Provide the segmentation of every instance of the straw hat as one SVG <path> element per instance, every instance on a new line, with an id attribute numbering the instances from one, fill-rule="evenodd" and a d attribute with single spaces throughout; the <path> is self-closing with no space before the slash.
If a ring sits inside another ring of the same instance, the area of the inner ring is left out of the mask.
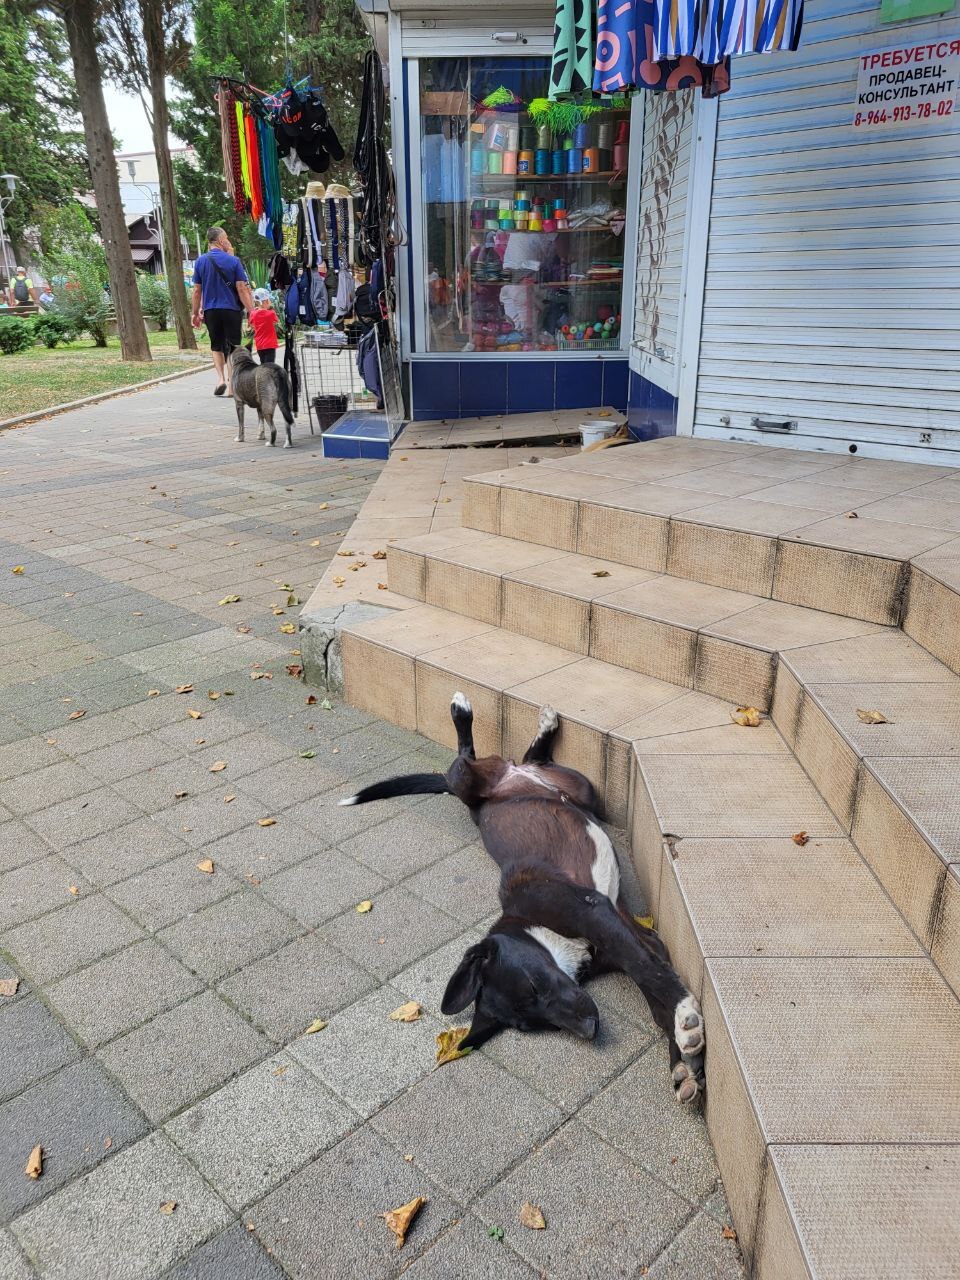
<path id="1" fill-rule="evenodd" d="M 338 183 L 331 183 L 326 189 L 326 194 L 327 198 L 342 198 L 346 199 L 351 198 L 353 193 L 345 185 Z"/>
<path id="2" fill-rule="evenodd" d="M 305 194 L 307 198 L 313 198 L 322 199 L 327 193 L 324 183 L 320 181 L 310 181 L 307 185 Z"/>

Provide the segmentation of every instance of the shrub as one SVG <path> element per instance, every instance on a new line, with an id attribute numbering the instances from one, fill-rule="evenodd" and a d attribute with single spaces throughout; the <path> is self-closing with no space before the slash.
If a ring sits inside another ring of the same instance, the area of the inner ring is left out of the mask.
<path id="1" fill-rule="evenodd" d="M 34 338 L 32 324 L 23 317 L 10 316 L 0 318 L 0 351 L 8 355 L 24 351 L 33 345 Z"/>
<path id="2" fill-rule="evenodd" d="M 34 336 L 48 348 L 53 349 L 61 342 L 70 342 L 76 335 L 75 329 L 67 317 L 58 312 L 44 312 L 34 318 L 33 323 Z"/>
<path id="3" fill-rule="evenodd" d="M 148 273 L 137 272 L 137 285 L 141 306 L 144 316 L 156 322 L 161 332 L 167 330 L 171 314 L 169 293 L 166 284 L 156 277 Z"/>
<path id="4" fill-rule="evenodd" d="M 74 333 L 88 332 L 97 347 L 107 347 L 107 325 L 112 309 L 111 299 L 104 289 L 105 273 L 96 257 L 90 258 L 80 255 L 69 255 L 60 260 L 55 271 L 49 273 L 52 278 L 51 289 L 55 297 L 58 314 L 65 318 Z"/>

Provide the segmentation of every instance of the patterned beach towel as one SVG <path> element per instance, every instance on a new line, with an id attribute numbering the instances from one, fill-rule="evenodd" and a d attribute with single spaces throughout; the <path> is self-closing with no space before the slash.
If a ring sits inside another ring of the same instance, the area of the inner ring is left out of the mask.
<path id="1" fill-rule="evenodd" d="M 554 47 L 549 92 L 550 100 L 575 100 L 590 95 L 592 88 L 594 60 L 594 0 L 557 0 L 554 36 Z"/>

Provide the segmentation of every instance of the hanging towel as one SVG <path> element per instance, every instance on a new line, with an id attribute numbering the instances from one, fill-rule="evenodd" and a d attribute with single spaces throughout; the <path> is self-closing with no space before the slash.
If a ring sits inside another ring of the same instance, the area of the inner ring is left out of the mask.
<path id="1" fill-rule="evenodd" d="M 590 96 L 593 77 L 594 51 L 594 0 L 557 0 L 555 22 L 553 55 L 548 96 L 550 100 L 577 99 Z"/>
<path id="2" fill-rule="evenodd" d="M 242 177 L 242 188 L 246 200 L 250 200 L 252 196 L 252 190 L 250 178 L 249 160 L 247 150 L 244 111 L 241 103 L 237 102 L 235 106 L 238 130 L 239 146 Z"/>
<path id="3" fill-rule="evenodd" d="M 252 115 L 246 113 L 244 118 L 247 159 L 250 177 L 251 215 L 255 222 L 259 222 L 263 212 L 263 199 L 260 172 L 260 161 L 256 130 L 256 123 Z"/>
<path id="4" fill-rule="evenodd" d="M 635 88 L 653 91 L 672 91 L 699 86 L 704 97 L 715 97 L 730 88 L 730 62 L 724 60 L 715 65 L 691 55 L 659 58 L 655 55 L 657 26 L 663 10 L 669 14 L 671 4 L 680 4 L 682 0 L 599 0 L 596 52 L 593 86 L 594 93 L 621 93 Z M 686 0 L 690 13 L 696 12 L 695 0 Z M 719 5 L 720 0 L 706 0 Z"/>

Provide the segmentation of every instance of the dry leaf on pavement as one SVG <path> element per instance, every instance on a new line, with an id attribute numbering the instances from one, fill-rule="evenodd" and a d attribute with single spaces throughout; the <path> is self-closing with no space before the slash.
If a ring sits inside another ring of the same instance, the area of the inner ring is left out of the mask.
<path id="1" fill-rule="evenodd" d="M 803 846 L 808 842 L 809 837 L 806 831 L 801 831 L 791 836 L 793 843 L 799 846 Z"/>
<path id="2" fill-rule="evenodd" d="M 178 799 L 186 798 L 189 794 L 189 792 L 185 790 L 181 790 L 174 793 L 174 798 L 180 800 Z"/>
<path id="3" fill-rule="evenodd" d="M 603 578 L 611 576 L 610 572 L 604 569 L 600 569 L 592 572 L 592 576 Z"/>
<path id="4" fill-rule="evenodd" d="M 197 869 L 201 872 L 208 875 L 213 875 L 215 870 L 215 865 L 212 859 L 206 858 L 199 861 L 196 865 Z"/>
<path id="5" fill-rule="evenodd" d="M 419 1002 L 411 1000 L 402 1005 L 390 1013 L 389 1018 L 394 1021 L 407 1023 L 417 1021 L 421 1017 L 422 1007 Z"/>
<path id="6" fill-rule="evenodd" d="M 39 1179 L 43 1171 L 43 1148 L 38 1143 L 31 1151 L 26 1166 L 25 1172 L 27 1177 L 34 1180 Z"/>
<path id="7" fill-rule="evenodd" d="M 325 510 L 329 508 L 329 503 L 325 502 L 320 504 L 317 508 L 319 510 Z"/>
<path id="8" fill-rule="evenodd" d="M 377 582 L 377 590 L 387 590 L 389 586 L 385 583 Z"/>
<path id="9" fill-rule="evenodd" d="M 198 720 L 204 717 L 201 712 L 195 709 L 188 709 L 187 713 L 190 718 L 194 720 Z"/>
<path id="10" fill-rule="evenodd" d="M 355 553 L 351 550 L 338 550 L 336 553 L 337 556 L 344 557 L 352 557 Z"/>
<path id="11" fill-rule="evenodd" d="M 214 690 L 208 690 L 207 696 L 209 700 L 217 700 L 221 697 L 220 693 Z"/>
<path id="12" fill-rule="evenodd" d="M 372 909 L 373 903 L 369 900 L 364 900 L 357 905 L 355 909 L 356 913 L 361 914 L 368 914 Z"/>
<path id="13" fill-rule="evenodd" d="M 77 885 L 68 885 L 68 892 L 73 896 L 79 896 L 80 891 Z"/>
<path id="14" fill-rule="evenodd" d="M 269 827 L 276 824 L 277 820 L 275 817 L 265 817 L 257 820 L 259 827 Z"/>
<path id="15" fill-rule="evenodd" d="M 729 1240 L 737 1240 L 737 1234 L 735 1230 L 725 1224 L 722 1229 L 722 1238 Z"/>
<path id="16" fill-rule="evenodd" d="M 376 560 L 387 560 L 387 554 L 385 550 L 379 549 L 372 554 L 372 558 Z"/>
<path id="17" fill-rule="evenodd" d="M 177 1207 L 177 1202 L 173 1201 L 167 1201 L 160 1205 L 160 1212 L 167 1215 L 173 1214 Z"/>
<path id="18" fill-rule="evenodd" d="M 890 723 L 880 711 L 876 710 L 857 709 L 856 713 L 859 720 L 866 724 L 879 724 Z"/>
<path id="19" fill-rule="evenodd" d="M 25 571 L 23 565 L 19 565 L 12 568 L 12 573 L 15 575 L 22 575 Z"/>
<path id="20" fill-rule="evenodd" d="M 240 602 L 241 598 L 239 595 L 234 594 L 223 597 L 218 603 L 222 606 L 234 603 Z"/>
<path id="21" fill-rule="evenodd" d="M 634 915 L 635 922 L 642 927 L 652 930 L 654 927 L 654 919 L 653 915 L 642 916 Z"/>
<path id="22" fill-rule="evenodd" d="M 284 623 L 279 626 L 279 632 L 286 634 L 294 634 L 297 629 L 295 623 L 287 622 L 289 623 Z"/>
<path id="23" fill-rule="evenodd" d="M 403 1246 L 407 1234 L 414 1219 L 420 1210 L 427 1201 L 427 1197 L 418 1196 L 406 1204 L 396 1209 L 385 1212 L 382 1215 L 388 1227 L 396 1236 L 398 1249 Z"/>
<path id="24" fill-rule="evenodd" d="M 149 689 L 147 695 L 148 698 L 159 697 L 161 691 L 158 689 Z"/>
<path id="25" fill-rule="evenodd" d="M 541 1209 L 537 1206 L 528 1201 L 524 1201 L 520 1207 L 519 1218 L 521 1225 L 533 1230 L 544 1230 L 547 1224 Z"/>
<path id="26" fill-rule="evenodd" d="M 0 997 L 13 997 L 16 993 L 19 985 L 20 979 L 16 977 L 5 979 L 0 979 Z"/>
<path id="27" fill-rule="evenodd" d="M 272 680 L 272 672 L 255 671 L 251 673 L 251 680 L 261 680 L 263 679 Z"/>
<path id="28" fill-rule="evenodd" d="M 86 711 L 83 709 L 77 709 L 69 714 L 68 719 L 71 720 L 75 720 L 83 717 L 86 715 Z"/>
<path id="29" fill-rule="evenodd" d="M 436 1035 L 435 1039 L 437 1044 L 436 1061 L 437 1066 L 445 1064 L 467 1055 L 471 1052 L 469 1048 L 465 1050 L 460 1049 L 460 1043 L 468 1035 L 469 1027 L 453 1027 L 445 1030 Z"/>
<path id="30" fill-rule="evenodd" d="M 316 1019 L 304 1030 L 303 1035 L 311 1035 L 321 1031 L 327 1027 L 328 1022 L 320 1018 Z"/>
<path id="31" fill-rule="evenodd" d="M 739 707 L 730 715 L 733 722 L 744 727 L 758 727 L 761 721 L 761 714 L 755 707 Z"/>
<path id="32" fill-rule="evenodd" d="M 299 664 L 288 664 L 286 667 L 286 672 L 290 677 L 299 678 L 302 674 L 302 666 Z"/>
<path id="33" fill-rule="evenodd" d="M 223 771 L 227 766 L 227 761 L 218 760 L 211 765 L 208 769 L 209 772 L 216 773 Z"/>
<path id="34" fill-rule="evenodd" d="M 859 518 L 858 513 L 854 511 L 849 512 L 845 513 L 845 518 L 850 519 L 855 519 Z"/>
<path id="35" fill-rule="evenodd" d="M 345 579 L 342 575 L 338 575 L 333 578 L 334 584 L 338 587 L 342 587 L 345 583 Z"/>
<path id="36" fill-rule="evenodd" d="M 316 751 L 311 749 L 307 749 L 299 752 L 299 758 L 306 759 L 313 759 L 316 755 Z"/>
<path id="37" fill-rule="evenodd" d="M 305 698 L 305 705 L 316 705 L 317 701 L 316 696 L 311 694 Z"/>
<path id="38" fill-rule="evenodd" d="M 236 794 L 228 794 L 223 797 L 223 803 L 228 804 L 232 802 L 236 799 Z"/>
<path id="39" fill-rule="evenodd" d="M 192 683 L 189 683 L 174 687 L 177 694 L 185 694 L 193 691 L 194 687 Z"/>

